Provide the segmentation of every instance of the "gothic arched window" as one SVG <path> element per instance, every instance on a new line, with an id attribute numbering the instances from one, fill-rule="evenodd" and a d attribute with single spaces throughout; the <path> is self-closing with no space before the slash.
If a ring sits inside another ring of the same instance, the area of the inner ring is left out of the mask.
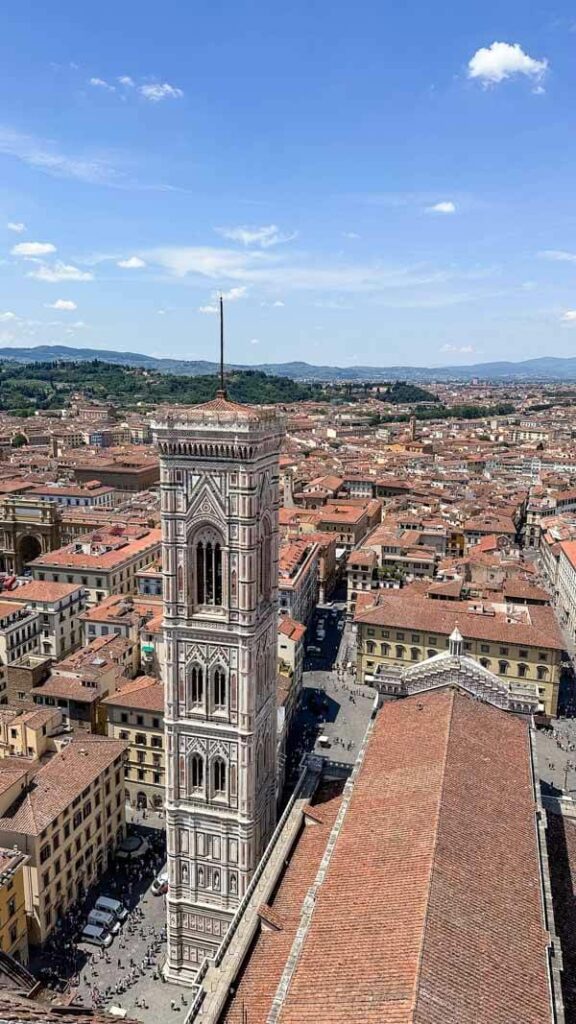
<path id="1" fill-rule="evenodd" d="M 226 789 L 226 764 L 224 760 L 218 757 L 213 761 L 213 787 L 214 795 L 225 795 Z"/>
<path id="2" fill-rule="evenodd" d="M 204 781 L 204 761 L 201 755 L 197 753 L 194 753 L 191 759 L 191 785 L 193 789 L 202 789 Z"/>
<path id="3" fill-rule="evenodd" d="M 266 516 L 262 522 L 260 529 L 258 555 L 258 591 L 260 598 L 268 599 L 270 595 L 271 583 L 271 533 L 270 524 Z"/>
<path id="4" fill-rule="evenodd" d="M 204 694 L 204 671 L 201 665 L 195 664 L 192 667 L 190 675 L 190 700 L 191 704 L 198 704 L 202 703 Z"/>
<path id="5" fill-rule="evenodd" d="M 217 667 L 214 672 L 213 677 L 213 706 L 215 710 L 221 710 L 226 707 L 227 699 L 227 688 L 226 675 L 223 668 Z"/>
<path id="6" fill-rule="evenodd" d="M 223 587 L 222 548 L 221 538 L 213 529 L 205 529 L 198 535 L 195 545 L 196 593 L 196 602 L 201 605 L 216 606 L 222 606 Z"/>

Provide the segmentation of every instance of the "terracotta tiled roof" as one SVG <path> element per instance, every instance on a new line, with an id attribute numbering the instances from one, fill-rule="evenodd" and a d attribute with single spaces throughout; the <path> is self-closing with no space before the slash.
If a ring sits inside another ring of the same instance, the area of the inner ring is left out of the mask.
<path id="1" fill-rule="evenodd" d="M 104 699 L 102 703 L 106 705 L 154 711 L 164 714 L 164 686 L 154 678 L 149 676 L 141 676 L 127 683 L 114 693 Z"/>
<path id="2" fill-rule="evenodd" d="M 379 714 L 322 882 L 318 887 L 308 925 L 278 1019 L 284 1024 L 552 1024 L 547 968 L 547 933 L 543 922 L 539 856 L 527 725 L 516 718 L 451 690 L 388 703 Z"/>
<path id="3" fill-rule="evenodd" d="M 51 603 L 64 599 L 84 588 L 79 584 L 71 584 L 37 580 L 31 580 L 11 591 L 3 593 L 3 600 L 27 603 L 33 601 Z"/>
<path id="4" fill-rule="evenodd" d="M 304 826 L 271 903 L 276 920 L 282 922 L 282 930 L 262 930 L 258 937 L 219 1024 L 245 1024 L 244 1008 L 248 1010 L 249 1024 L 266 1024 L 271 1003 L 300 921 L 301 906 L 309 887 L 314 879 L 341 802 L 341 785 L 332 785 L 319 791 L 315 798 L 323 817 L 322 823 Z"/>
<path id="5" fill-rule="evenodd" d="M 299 640 L 306 634 L 306 627 L 301 623 L 293 619 L 290 616 L 284 615 L 279 619 L 278 632 L 286 636 L 295 641 Z"/>
<path id="6" fill-rule="evenodd" d="M 12 811 L 0 818 L 0 830 L 31 835 L 39 835 L 55 817 L 71 804 L 75 798 L 127 749 L 127 745 L 120 741 L 85 733 L 81 736 L 74 737 L 68 746 L 37 771 L 24 799 L 14 804 Z M 0 787 L 5 774 L 10 767 L 6 760 L 0 761 Z"/>
<path id="7" fill-rule="evenodd" d="M 357 602 L 355 621 L 364 624 L 449 635 L 457 624 L 464 639 L 477 639 L 529 647 L 539 647 L 563 651 L 565 645 L 552 609 L 548 606 L 517 606 L 514 615 L 508 615 L 503 612 L 487 613 L 493 610 L 493 606 L 487 604 L 485 613 L 469 610 L 475 605 L 479 606 L 483 602 L 431 600 L 416 592 L 416 588 L 408 587 L 400 591 L 379 592 L 376 599 L 370 594 L 368 602 Z"/>

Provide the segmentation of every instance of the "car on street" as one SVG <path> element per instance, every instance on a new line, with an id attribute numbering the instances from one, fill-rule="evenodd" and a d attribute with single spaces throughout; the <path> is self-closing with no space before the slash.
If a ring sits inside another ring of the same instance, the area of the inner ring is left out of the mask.
<path id="1" fill-rule="evenodd" d="M 154 880 L 151 887 L 152 894 L 157 896 L 165 894 L 168 890 L 168 875 L 167 870 L 159 874 Z"/>
<path id="2" fill-rule="evenodd" d="M 80 942 L 97 946 L 101 948 L 107 948 L 113 943 L 113 936 L 101 926 L 92 924 L 87 924 L 80 936 Z"/>
<path id="3" fill-rule="evenodd" d="M 118 934 L 122 925 L 113 913 L 98 909 L 94 909 L 89 912 L 87 920 L 87 924 L 101 927 L 114 935 Z"/>
<path id="4" fill-rule="evenodd" d="M 95 903 L 94 910 L 110 914 L 114 916 L 115 920 L 122 924 L 126 921 L 129 915 L 128 909 L 118 900 L 114 898 L 105 896 L 99 896 Z"/>

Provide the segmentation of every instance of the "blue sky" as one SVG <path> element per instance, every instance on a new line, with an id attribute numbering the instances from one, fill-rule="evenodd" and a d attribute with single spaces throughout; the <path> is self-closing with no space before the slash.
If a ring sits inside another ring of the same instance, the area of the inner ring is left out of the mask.
<path id="1" fill-rule="evenodd" d="M 222 0 L 164 3 L 101 0 L 97 5 L 4 0 L 0 43 L 0 345 L 63 344 L 137 351 L 182 358 L 213 358 L 218 343 L 214 299 L 220 289 L 227 298 L 227 347 L 229 360 L 249 363 L 301 359 L 316 363 L 439 364 L 574 354 L 576 334 L 576 12 L 567 2 L 549 6 L 516 2 L 383 4 L 293 0 L 290 5 Z"/>

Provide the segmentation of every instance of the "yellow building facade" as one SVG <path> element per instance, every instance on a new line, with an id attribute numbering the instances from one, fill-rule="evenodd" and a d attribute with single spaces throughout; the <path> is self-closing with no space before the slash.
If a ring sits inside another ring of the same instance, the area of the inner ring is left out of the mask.
<path id="1" fill-rule="evenodd" d="M 0 949 L 24 965 L 28 964 L 28 941 L 24 870 L 28 858 L 17 850 L 0 848 Z"/>
<path id="2" fill-rule="evenodd" d="M 552 609 L 547 607 L 524 609 L 518 614 L 533 620 L 519 622 L 509 615 L 471 613 L 457 602 L 438 602 L 415 596 L 409 603 L 400 591 L 400 598 L 386 597 L 380 606 L 364 607 L 356 612 L 357 640 L 357 678 L 369 684 L 382 666 L 406 668 L 448 650 L 450 633 L 458 626 L 464 640 L 464 654 L 476 660 L 505 683 L 534 683 L 545 715 L 556 716 L 563 644 Z M 436 606 L 449 604 L 450 608 Z"/>
<path id="3" fill-rule="evenodd" d="M 159 809 L 164 806 L 165 792 L 164 696 L 164 686 L 152 677 L 142 676 L 127 683 L 119 690 L 102 701 L 102 708 L 106 710 L 107 722 L 106 729 L 109 737 L 120 740 L 128 746 L 125 765 L 126 798 L 133 807 Z"/>

